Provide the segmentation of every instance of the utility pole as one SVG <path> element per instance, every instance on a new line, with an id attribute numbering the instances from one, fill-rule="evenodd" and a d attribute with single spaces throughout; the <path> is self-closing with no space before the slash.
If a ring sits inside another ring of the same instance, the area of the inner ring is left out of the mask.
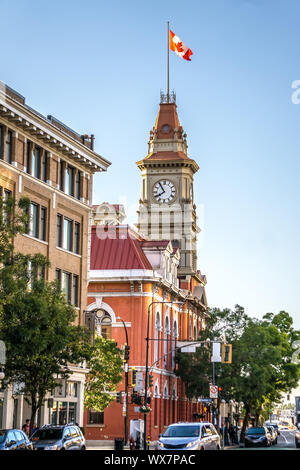
<path id="1" fill-rule="evenodd" d="M 122 321 L 125 330 L 126 340 L 124 351 L 124 364 L 125 382 L 125 386 L 124 407 L 123 406 L 124 414 L 124 445 L 127 445 L 128 439 L 128 385 L 129 363 L 129 357 L 130 347 L 128 343 L 128 336 L 127 329 L 125 323 L 122 318 L 118 317 L 116 318 Z"/>

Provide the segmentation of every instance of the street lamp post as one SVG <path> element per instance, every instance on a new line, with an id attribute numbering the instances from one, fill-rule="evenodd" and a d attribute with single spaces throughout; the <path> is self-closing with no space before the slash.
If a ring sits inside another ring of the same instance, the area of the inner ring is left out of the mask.
<path id="1" fill-rule="evenodd" d="M 128 358 L 124 364 L 125 378 L 125 407 L 124 426 L 124 445 L 127 445 L 128 437 L 128 382 L 129 356 Z M 126 344 L 129 349 L 128 336 L 127 329 L 124 321 L 121 317 L 117 317 L 117 319 L 121 320 L 123 324 L 125 330 L 126 340 Z"/>
<path id="2" fill-rule="evenodd" d="M 223 406 L 223 417 L 222 426 L 223 434 L 222 432 L 223 436 L 223 449 L 225 445 L 225 428 L 226 430 L 225 421 L 225 412 L 226 402 L 223 398 L 221 401 L 221 402 Z"/>
<path id="3" fill-rule="evenodd" d="M 235 409 L 235 411 L 233 415 L 233 418 L 235 422 L 235 444 L 237 444 L 239 443 L 238 436 L 238 430 L 239 412 L 239 403 L 237 402 L 234 403 Z"/>

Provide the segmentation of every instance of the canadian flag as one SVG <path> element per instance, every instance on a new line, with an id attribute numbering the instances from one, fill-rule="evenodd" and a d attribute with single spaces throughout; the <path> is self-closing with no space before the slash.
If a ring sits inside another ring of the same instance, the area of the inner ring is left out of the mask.
<path id="1" fill-rule="evenodd" d="M 191 50 L 183 43 L 181 39 L 177 36 L 170 30 L 169 29 L 170 37 L 170 49 L 173 51 L 179 56 L 186 60 L 191 61 L 190 56 L 193 54 Z"/>

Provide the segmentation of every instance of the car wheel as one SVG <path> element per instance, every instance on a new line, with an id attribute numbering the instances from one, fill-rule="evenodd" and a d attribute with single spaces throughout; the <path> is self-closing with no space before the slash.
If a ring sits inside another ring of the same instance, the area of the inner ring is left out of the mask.
<path id="1" fill-rule="evenodd" d="M 296 448 L 300 448 L 300 444 L 298 443 L 296 443 Z"/>
<path id="2" fill-rule="evenodd" d="M 86 447 L 84 446 L 82 446 L 80 450 L 86 450 Z"/>

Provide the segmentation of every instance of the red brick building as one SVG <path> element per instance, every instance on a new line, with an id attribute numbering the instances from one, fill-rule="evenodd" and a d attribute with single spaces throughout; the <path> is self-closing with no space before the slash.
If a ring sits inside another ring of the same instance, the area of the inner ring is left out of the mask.
<path id="1" fill-rule="evenodd" d="M 127 331 L 130 350 L 129 368 L 134 367 L 137 373 L 135 391 L 142 396 L 144 392 L 145 376 L 147 323 L 149 313 L 149 358 L 148 363 L 154 383 L 148 387 L 151 411 L 147 416 L 146 436 L 154 441 L 169 423 L 180 421 L 195 420 L 194 413 L 203 413 L 202 405 L 196 399 L 193 403 L 186 399 L 183 382 L 175 375 L 175 353 L 178 342 L 197 340 L 199 330 L 205 327 L 207 305 L 205 291 L 206 279 L 197 268 L 197 242 L 196 207 L 194 203 L 193 175 L 198 169 L 198 164 L 187 156 L 186 135 L 180 125 L 175 102 L 161 102 L 156 124 L 150 134 L 148 155 L 137 164 L 142 173 L 142 192 L 138 217 L 137 231 L 122 224 L 120 206 L 113 206 L 104 213 L 101 207 L 94 207 L 94 223 L 91 228 L 90 261 L 88 292 L 88 311 L 97 312 L 95 327 L 98 333 L 115 339 L 120 347 L 126 342 L 125 327 Z M 86 438 L 98 440 L 112 439 L 124 435 L 124 405 L 114 402 L 102 414 L 87 409 L 85 415 Z M 138 404 L 130 402 L 133 389 L 129 389 L 128 426 L 135 420 L 144 420 Z M 118 389 L 124 392 L 126 386 L 122 383 Z M 112 214 L 115 209 L 116 214 L 114 226 Z"/>

